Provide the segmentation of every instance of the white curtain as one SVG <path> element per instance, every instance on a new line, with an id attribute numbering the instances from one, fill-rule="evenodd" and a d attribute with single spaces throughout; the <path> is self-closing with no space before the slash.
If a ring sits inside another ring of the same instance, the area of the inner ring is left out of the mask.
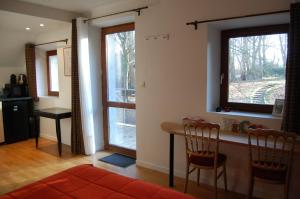
<path id="1" fill-rule="evenodd" d="M 88 23 L 84 23 L 82 18 L 77 18 L 77 22 L 78 56 L 79 78 L 79 87 L 80 95 L 81 111 L 82 127 L 85 151 L 86 155 L 90 155 L 95 153 L 95 132 L 93 114 L 93 109 L 94 111 L 92 100 L 92 95 L 91 70 L 89 52 Z"/>

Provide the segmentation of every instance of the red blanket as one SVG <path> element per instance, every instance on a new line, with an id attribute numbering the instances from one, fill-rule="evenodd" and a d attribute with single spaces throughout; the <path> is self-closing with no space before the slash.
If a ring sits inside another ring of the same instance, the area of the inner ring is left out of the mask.
<path id="1" fill-rule="evenodd" d="M 138 198 L 143 199 L 192 199 L 193 197 L 186 195 L 182 193 L 138 180 L 126 177 L 101 169 L 94 167 L 91 165 L 80 165 L 54 175 L 37 182 L 29 185 L 0 197 L 0 199 L 12 199 L 16 198 L 29 199 L 48 199 L 52 198 L 67 199 L 71 198 L 86 199 L 126 199 Z"/>

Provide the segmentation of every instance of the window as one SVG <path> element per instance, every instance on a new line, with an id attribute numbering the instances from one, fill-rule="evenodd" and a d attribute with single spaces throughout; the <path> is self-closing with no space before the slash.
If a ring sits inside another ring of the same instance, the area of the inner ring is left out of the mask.
<path id="1" fill-rule="evenodd" d="M 221 56 L 221 107 L 230 107 L 234 110 L 271 113 L 275 99 L 284 99 L 285 93 L 285 74 L 287 54 L 288 32 L 288 24 L 278 25 L 239 29 L 222 31 Z"/>
<path id="2" fill-rule="evenodd" d="M 58 64 L 57 51 L 55 50 L 51 51 L 47 51 L 47 70 L 48 88 L 48 95 L 51 96 L 59 96 L 59 87 L 58 68 Z"/>
<path id="3" fill-rule="evenodd" d="M 135 102 L 136 84 L 135 47 L 135 31 L 133 22 L 128 24 L 124 24 L 111 27 L 102 28 L 102 49 L 101 54 L 103 75 L 102 80 L 103 90 L 102 88 L 103 106 L 104 136 L 105 148 L 129 155 L 135 157 L 136 153 L 136 119 Z"/>

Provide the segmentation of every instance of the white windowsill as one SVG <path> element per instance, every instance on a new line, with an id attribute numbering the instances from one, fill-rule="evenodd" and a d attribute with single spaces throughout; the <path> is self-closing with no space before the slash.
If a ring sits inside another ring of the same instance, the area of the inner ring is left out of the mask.
<path id="1" fill-rule="evenodd" d="M 208 113 L 217 114 L 215 115 L 234 116 L 250 117 L 257 118 L 272 119 L 283 120 L 281 119 L 283 118 L 274 116 L 271 114 L 260 113 L 248 112 L 237 111 L 223 112 L 225 111 L 220 112 L 216 112 L 208 111 Z"/>
<path id="2" fill-rule="evenodd" d="M 58 96 L 38 96 L 39 98 L 46 99 L 57 99 L 60 97 Z"/>

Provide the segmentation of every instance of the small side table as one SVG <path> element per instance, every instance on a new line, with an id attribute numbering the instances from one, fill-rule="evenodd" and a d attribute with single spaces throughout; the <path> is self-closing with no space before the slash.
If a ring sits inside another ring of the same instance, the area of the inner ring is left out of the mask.
<path id="1" fill-rule="evenodd" d="M 62 152 L 61 134 L 60 119 L 69 118 L 72 116 L 71 110 L 69 109 L 54 107 L 56 108 L 50 108 L 37 110 L 36 109 L 35 114 L 38 118 L 38 122 L 39 120 L 39 118 L 42 117 L 48 118 L 55 119 L 56 125 L 56 131 L 58 147 L 59 155 L 60 157 Z M 36 149 L 38 146 L 39 131 L 36 135 Z"/>

